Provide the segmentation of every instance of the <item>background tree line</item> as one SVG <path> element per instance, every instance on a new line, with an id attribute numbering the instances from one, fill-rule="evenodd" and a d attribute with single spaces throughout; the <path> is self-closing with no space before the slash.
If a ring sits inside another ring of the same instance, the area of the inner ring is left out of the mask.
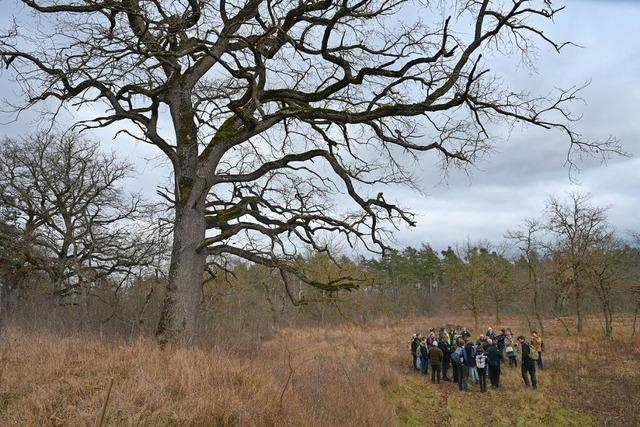
<path id="1" fill-rule="evenodd" d="M 305 281 L 286 275 L 278 268 L 249 263 L 235 256 L 212 257 L 204 274 L 199 311 L 200 334 L 228 334 L 247 333 L 265 336 L 286 325 L 370 320 L 382 315 L 397 316 L 454 312 L 471 314 L 478 328 L 478 318 L 491 312 L 499 325 L 504 315 L 524 315 L 532 328 L 544 329 L 544 318 L 559 317 L 568 330 L 574 328 L 567 317 L 575 317 L 575 330 L 582 331 L 586 314 L 600 313 L 606 337 L 613 337 L 613 314 L 634 312 L 636 319 L 640 308 L 640 240 L 637 235 L 618 235 L 607 222 L 607 208 L 593 205 L 588 195 L 573 192 L 562 199 L 551 197 L 539 219 L 524 221 L 521 227 L 506 232 L 502 242 L 467 241 L 438 252 L 425 242 L 418 248 L 391 249 L 384 257 L 341 256 L 337 260 L 328 250 L 295 257 L 298 269 L 309 272 Z M 0 149 L 0 253 L 1 319 L 35 326 L 69 327 L 133 335 L 153 333 L 161 316 L 162 303 L 166 290 L 171 226 L 165 205 L 148 203 L 138 195 L 126 193 L 121 187 L 132 171 L 130 164 L 98 149 L 97 145 L 75 134 L 39 133 L 20 140 L 5 139 Z M 360 285 L 353 291 L 307 286 L 307 281 L 330 284 L 346 277 Z"/>
<path id="2" fill-rule="evenodd" d="M 415 225 L 413 212 L 379 191 L 390 185 L 416 189 L 417 179 L 406 160 L 435 154 L 443 167 L 468 167 L 492 151 L 498 138 L 512 126 L 542 129 L 562 136 L 567 145 L 569 166 L 576 155 L 603 158 L 624 153 L 616 138 L 595 141 L 580 135 L 571 106 L 578 100 L 581 86 L 541 89 L 539 94 L 509 86 L 494 60 L 520 58 L 528 65 L 539 47 L 559 52 L 574 44 L 548 36 L 547 27 L 564 8 L 549 0 L 496 1 L 313 0 L 295 3 L 269 0 L 206 1 L 111 0 L 84 2 L 70 0 L 21 0 L 22 12 L 42 26 L 14 18 L 0 34 L 0 57 L 21 96 L 7 108 L 15 113 L 43 106 L 45 127 L 70 105 L 89 114 L 71 125 L 82 131 L 108 127 L 117 135 L 153 146 L 166 162 L 171 184 L 159 192 L 170 205 L 170 249 L 166 291 L 156 334 L 160 342 L 190 342 L 199 328 L 203 271 L 219 269 L 211 259 L 232 258 L 274 269 L 289 291 L 301 281 L 325 295 L 361 286 L 361 280 L 349 275 L 325 279 L 315 271 L 301 269 L 300 254 L 317 253 L 339 258 L 324 241 L 329 237 L 382 256 L 389 251 L 389 229 Z M 68 230 L 78 212 L 60 208 L 54 247 L 44 248 L 41 222 L 28 219 L 33 209 L 28 207 L 21 220 L 36 230 L 26 240 L 36 239 L 38 256 L 57 259 L 56 268 L 45 271 L 60 294 L 90 291 L 85 284 L 113 267 L 114 256 L 97 257 L 95 250 L 108 250 L 108 243 L 71 243 L 76 239 L 97 238 L 98 224 L 82 213 L 87 236 L 76 236 Z M 498 257 L 468 248 L 457 256 L 469 270 L 455 275 L 458 283 L 470 283 L 479 291 L 488 285 L 476 257 L 500 263 Z M 126 224 L 109 205 L 110 214 L 101 210 L 100 227 L 113 229 Z M 573 288 L 578 290 L 583 272 L 574 271 Z M 51 193 L 64 204 L 68 202 L 57 188 Z M 580 308 L 584 296 L 576 290 Z M 130 278 L 128 266 L 120 273 Z M 85 255 L 71 251 L 83 247 Z"/>

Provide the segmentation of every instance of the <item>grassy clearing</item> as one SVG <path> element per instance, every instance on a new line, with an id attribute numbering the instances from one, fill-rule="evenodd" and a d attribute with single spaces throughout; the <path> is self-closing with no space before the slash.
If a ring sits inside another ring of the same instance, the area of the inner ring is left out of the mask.
<path id="1" fill-rule="evenodd" d="M 0 425 L 97 425 L 110 380 L 115 379 L 105 418 L 107 425 L 141 425 L 354 426 L 411 426 L 434 425 L 547 426 L 640 425 L 640 354 L 639 341 L 604 343 L 595 335 L 583 337 L 566 337 L 559 328 L 552 327 L 546 339 L 550 351 L 546 356 L 547 369 L 540 374 L 540 388 L 536 391 L 523 389 L 519 369 L 503 368 L 501 390 L 481 394 L 473 385 L 470 393 L 460 393 L 452 383 L 433 384 L 410 369 L 407 338 L 417 325 L 438 325 L 429 318 L 401 322 L 381 321 L 361 326 L 345 326 L 337 328 L 301 328 L 285 330 L 260 346 L 259 350 L 230 352 L 222 342 L 217 347 L 160 350 L 153 341 L 142 339 L 134 342 L 108 341 L 90 337 L 27 333 L 15 328 L 4 330 L 0 338 L 4 353 L 0 383 Z M 513 318 L 510 326 L 518 325 Z"/>
<path id="2" fill-rule="evenodd" d="M 478 387 L 471 385 L 469 394 L 458 392 L 456 384 L 444 383 L 435 386 L 418 375 L 404 379 L 390 394 L 390 399 L 397 404 L 396 409 L 399 425 L 406 426 L 420 426 L 434 424 L 457 426 L 479 425 L 504 426 L 593 426 L 598 424 L 597 416 L 564 407 L 553 398 L 548 386 L 541 386 L 539 391 L 523 390 L 518 369 L 503 369 L 501 390 L 495 391 L 490 389 L 484 394 L 480 394 Z"/>

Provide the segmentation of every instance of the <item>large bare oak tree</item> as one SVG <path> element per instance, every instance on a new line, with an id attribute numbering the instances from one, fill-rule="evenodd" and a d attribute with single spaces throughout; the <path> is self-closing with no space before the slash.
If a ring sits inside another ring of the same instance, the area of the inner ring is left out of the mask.
<path id="1" fill-rule="evenodd" d="M 86 140 L 73 133 L 40 132 L 17 139 L 4 138 L 0 146 L 0 202 L 2 206 L 4 227 L 0 232 L 0 279 L 4 298 L 1 307 L 8 311 L 6 303 L 14 297 L 13 293 L 21 291 L 22 284 L 30 275 L 41 274 L 51 283 L 54 295 L 64 304 L 71 303 L 80 306 L 82 326 L 86 326 L 89 318 L 88 305 L 94 289 L 103 281 L 110 280 L 117 292 L 139 271 L 151 264 L 156 264 L 164 246 L 154 223 L 155 213 L 138 195 L 125 193 L 121 187 L 132 172 L 131 165 L 111 154 L 101 152 L 98 143 Z M 0 310 L 0 317 L 7 315 Z"/>
<path id="2" fill-rule="evenodd" d="M 386 199 L 380 190 L 384 184 L 413 184 L 403 157 L 429 151 L 438 153 L 446 164 L 468 164 L 492 147 L 488 125 L 496 121 L 521 123 L 564 132 L 572 150 L 597 151 L 617 148 L 588 142 L 573 130 L 567 106 L 576 98 L 576 87 L 547 97 L 512 91 L 486 66 L 481 54 L 494 51 L 527 54 L 534 43 L 546 44 L 559 51 L 567 44 L 553 41 L 541 28 L 560 11 L 548 0 L 438 2 L 403 0 L 175 0 L 23 0 L 25 8 L 33 11 L 40 23 L 27 31 L 16 25 L 0 38 L 0 53 L 7 67 L 12 69 L 29 101 L 21 109 L 47 100 L 105 110 L 79 126 L 102 127 L 122 123 L 119 131 L 160 148 L 172 166 L 175 188 L 162 193 L 175 207 L 173 245 L 169 287 L 158 333 L 161 339 L 189 340 L 195 333 L 203 276 L 208 260 L 229 254 L 281 270 L 283 281 L 297 279 L 327 290 L 349 289 L 357 284 L 347 276 L 325 284 L 313 280 L 296 266 L 295 259 L 303 248 L 327 252 L 326 236 L 340 234 L 351 244 L 383 253 L 391 225 L 414 222 L 410 212 Z"/>

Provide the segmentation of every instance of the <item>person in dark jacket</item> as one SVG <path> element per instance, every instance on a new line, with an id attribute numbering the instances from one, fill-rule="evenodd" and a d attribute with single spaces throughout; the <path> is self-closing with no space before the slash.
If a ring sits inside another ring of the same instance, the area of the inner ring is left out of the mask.
<path id="1" fill-rule="evenodd" d="M 451 350 L 449 344 L 444 340 L 439 340 L 438 345 L 439 349 L 443 352 L 442 367 L 442 381 L 450 381 L 448 374 L 449 367 L 450 363 L 450 354 Z"/>
<path id="2" fill-rule="evenodd" d="M 467 381 L 470 376 L 472 383 L 478 383 L 478 377 L 477 372 L 475 368 L 475 362 L 476 348 L 472 341 L 470 340 L 465 343 L 464 350 L 464 362 L 466 367 Z"/>
<path id="3" fill-rule="evenodd" d="M 420 334 L 416 333 L 414 334 L 413 334 L 411 342 L 410 341 L 411 347 L 411 353 L 413 362 L 413 366 L 414 370 L 418 370 L 417 360 L 418 356 L 419 339 L 420 335 Z"/>
<path id="4" fill-rule="evenodd" d="M 502 328 L 500 333 L 496 338 L 497 346 L 500 351 L 503 352 L 503 356 L 504 356 L 504 352 L 506 345 L 505 346 L 505 341 L 507 337 L 506 330 Z"/>
<path id="5" fill-rule="evenodd" d="M 500 368 L 501 362 L 503 358 L 502 352 L 497 348 L 497 344 L 490 340 L 490 346 L 487 351 L 488 366 L 490 382 L 492 388 L 498 388 L 500 379 Z"/>
<path id="6" fill-rule="evenodd" d="M 496 335 L 491 327 L 489 327 L 485 334 L 486 337 L 491 340 L 495 340 L 496 336 Z"/>
<path id="7" fill-rule="evenodd" d="M 482 346 L 478 346 L 477 353 L 475 358 L 476 362 L 476 368 L 478 373 L 479 379 L 480 390 L 482 393 L 486 392 L 486 381 L 487 361 L 487 357 L 484 350 Z"/>
<path id="8" fill-rule="evenodd" d="M 469 339 L 471 338 L 471 334 L 469 330 L 465 327 L 462 331 L 461 333 L 461 337 L 465 340 Z"/>
<path id="9" fill-rule="evenodd" d="M 465 369 L 466 367 L 463 360 L 464 354 L 463 341 L 459 340 L 456 344 L 456 348 L 454 352 L 452 352 L 451 357 L 452 362 L 454 369 L 454 379 L 458 384 L 460 390 L 468 391 L 468 385 L 466 379 Z"/>
<path id="10" fill-rule="evenodd" d="M 458 366 L 459 358 L 458 360 L 454 359 L 456 358 L 457 342 L 459 341 L 455 341 L 453 345 L 451 346 L 450 355 L 450 362 L 452 369 L 452 379 L 454 383 L 458 383 Z"/>
<path id="11" fill-rule="evenodd" d="M 423 337 L 418 348 L 418 354 L 420 358 L 421 366 L 421 372 L 424 376 L 428 374 L 428 353 L 429 351 L 427 345 L 427 338 Z"/>
<path id="12" fill-rule="evenodd" d="M 443 354 L 442 350 L 438 346 L 438 342 L 435 340 L 429 350 L 429 360 L 432 370 L 432 383 L 436 383 L 440 384 L 441 374 L 441 366 L 443 358 Z"/>
<path id="13" fill-rule="evenodd" d="M 520 344 L 521 350 L 521 369 L 522 377 L 527 388 L 531 385 L 534 390 L 537 389 L 536 366 L 535 360 L 532 360 L 530 356 L 531 352 L 536 351 L 530 344 L 526 342 L 524 336 L 520 335 L 517 339 Z"/>
<path id="14" fill-rule="evenodd" d="M 477 345 L 478 347 L 482 347 L 484 352 L 486 352 L 488 349 L 489 345 L 487 341 L 487 337 L 483 335 L 481 335 L 478 341 L 479 341 Z"/>

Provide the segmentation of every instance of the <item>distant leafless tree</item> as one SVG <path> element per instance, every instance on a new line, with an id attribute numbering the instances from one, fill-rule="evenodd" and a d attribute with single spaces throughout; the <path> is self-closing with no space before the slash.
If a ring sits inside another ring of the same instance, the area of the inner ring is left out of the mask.
<path id="1" fill-rule="evenodd" d="M 487 248 L 487 242 L 474 242 L 468 241 L 458 247 L 456 251 L 450 248 L 443 253 L 443 274 L 444 286 L 450 289 L 453 301 L 463 310 L 468 312 L 473 316 L 475 332 L 479 329 L 479 317 L 489 304 L 491 297 L 489 293 L 489 282 L 492 278 L 487 275 L 490 269 L 486 262 L 490 255 Z"/>
<path id="2" fill-rule="evenodd" d="M 541 332 L 544 336 L 544 326 L 542 320 L 540 302 L 540 284 L 542 281 L 543 275 L 541 270 L 542 266 L 541 253 L 541 246 L 537 234 L 542 229 L 542 225 L 536 220 L 530 219 L 524 222 L 518 229 L 508 231 L 505 237 L 516 246 L 520 253 L 527 267 L 527 283 L 528 287 L 532 292 L 532 308 Z"/>
<path id="3" fill-rule="evenodd" d="M 586 277 L 600 304 L 604 321 L 604 334 L 606 338 L 613 339 L 613 316 L 615 312 L 615 296 L 623 293 L 625 285 L 629 281 L 631 270 L 629 263 L 629 250 L 611 231 L 602 236 L 593 246 L 586 260 Z"/>
<path id="4" fill-rule="evenodd" d="M 194 334 L 207 256 L 232 255 L 285 272 L 311 285 L 329 291 L 352 288 L 358 284 L 347 277 L 322 284 L 296 267 L 295 258 L 303 246 L 323 253 L 327 234 L 339 234 L 353 245 L 384 253 L 387 230 L 398 223 L 415 224 L 412 215 L 381 192 L 382 184 L 413 185 L 413 178 L 404 166 L 406 156 L 429 151 L 439 154 L 444 164 L 467 165 L 488 151 L 492 144 L 488 125 L 498 122 L 521 123 L 565 133 L 571 151 L 603 153 L 619 150 L 614 140 L 600 144 L 587 141 L 574 131 L 568 105 L 578 96 L 576 87 L 546 97 L 508 90 L 482 59 L 482 52 L 521 53 L 527 56 L 537 41 L 560 51 L 567 43 L 555 42 L 541 28 L 542 22 L 552 20 L 560 10 L 547 0 L 437 2 L 402 0 L 319 0 L 297 1 L 263 0 L 130 0 L 44 1 L 22 0 L 42 24 L 34 29 L 11 28 L 0 39 L 0 55 L 14 73 L 28 100 L 23 109 L 46 100 L 57 100 L 63 105 L 106 107 L 105 111 L 78 125 L 90 128 L 125 122 L 135 125 L 119 131 L 159 148 L 173 166 L 174 189 L 162 193 L 176 208 L 172 256 L 164 314 L 157 330 L 161 339 L 190 339 Z M 426 22 L 419 16 L 442 16 L 440 6 L 449 17 Z M 347 193 L 348 198 L 336 200 L 336 194 Z"/>
<path id="5" fill-rule="evenodd" d="M 6 245 L 16 265 L 27 271 L 38 271 L 46 274 L 56 295 L 63 299 L 73 296 L 85 307 L 92 285 L 107 279 L 122 283 L 134 270 L 148 265 L 161 249 L 156 235 L 150 234 L 149 213 L 138 196 L 127 196 L 119 187 L 131 171 L 130 165 L 111 154 L 100 153 L 98 144 L 84 140 L 75 134 L 39 133 L 18 140 L 5 139 L 0 147 L 0 199 L 7 210 L 13 214 L 11 225 L 12 240 Z M 14 283 L 5 283 L 9 288 L 16 289 L 21 275 L 13 274 Z"/>
<path id="6" fill-rule="evenodd" d="M 481 251 L 481 258 L 485 279 L 487 294 L 493 302 L 496 324 L 500 324 L 502 320 L 501 315 L 521 290 L 515 283 L 513 279 L 514 275 L 514 267 L 511 261 L 505 255 L 505 249 L 504 245 L 487 245 Z"/>
<path id="7" fill-rule="evenodd" d="M 577 330 L 581 333 L 584 329 L 583 300 L 588 287 L 588 283 L 586 275 L 591 251 L 608 237 L 610 232 L 607 220 L 607 208 L 592 205 L 589 195 L 581 193 L 569 193 L 569 199 L 565 202 L 553 196 L 549 201 L 546 209 L 547 220 L 546 227 L 556 238 L 549 247 L 555 259 L 557 268 L 569 294 L 573 294 L 577 320 Z"/>

